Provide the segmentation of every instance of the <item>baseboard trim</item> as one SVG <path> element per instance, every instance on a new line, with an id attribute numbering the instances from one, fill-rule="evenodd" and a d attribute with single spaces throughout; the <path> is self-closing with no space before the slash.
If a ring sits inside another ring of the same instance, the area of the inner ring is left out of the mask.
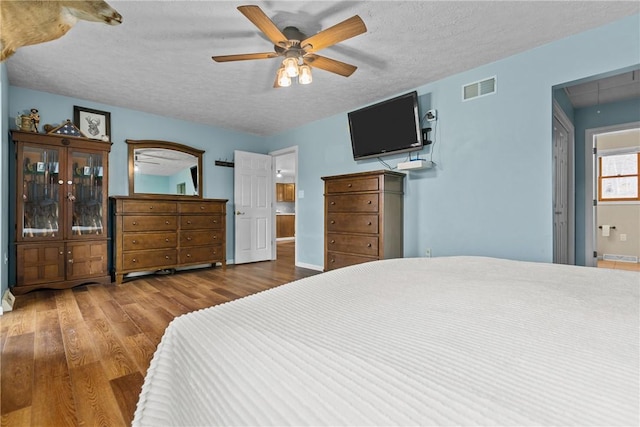
<path id="1" fill-rule="evenodd" d="M 310 264 L 298 262 L 297 264 L 296 262 L 296 267 L 299 267 L 313 270 L 318 271 L 323 271 L 323 266 L 321 266 Z"/>
<path id="2" fill-rule="evenodd" d="M 4 294 L 2 298 L 2 302 L 0 310 L 1 315 L 4 311 L 9 312 L 13 310 L 13 306 L 15 301 L 15 297 L 11 292 L 8 288 Z"/>

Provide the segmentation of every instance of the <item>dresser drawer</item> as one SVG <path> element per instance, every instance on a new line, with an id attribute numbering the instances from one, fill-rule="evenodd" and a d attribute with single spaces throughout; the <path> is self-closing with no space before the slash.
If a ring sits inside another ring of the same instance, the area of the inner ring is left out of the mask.
<path id="1" fill-rule="evenodd" d="M 378 177 L 367 177 L 365 178 L 348 178 L 331 180 L 326 182 L 326 193 L 340 193 L 366 191 L 379 191 L 379 181 Z"/>
<path id="2" fill-rule="evenodd" d="M 182 247 L 201 246 L 214 244 L 222 242 L 223 238 L 222 234 L 225 230 L 206 230 L 204 231 L 182 231 L 180 235 L 180 246 Z"/>
<path id="3" fill-rule="evenodd" d="M 207 263 L 222 262 L 222 245 L 213 245 L 205 247 L 181 248 L 180 252 L 180 264 L 203 263 Z"/>
<path id="4" fill-rule="evenodd" d="M 122 205 L 124 214 L 125 213 L 177 213 L 177 204 L 174 202 L 146 201 L 141 201 L 123 200 Z"/>
<path id="5" fill-rule="evenodd" d="M 348 266 L 377 260 L 379 259 L 376 257 L 368 257 L 338 253 L 331 252 L 327 252 L 327 256 L 326 269 L 327 271 Z"/>
<path id="6" fill-rule="evenodd" d="M 168 230 L 175 231 L 177 228 L 177 219 L 175 216 L 167 215 L 154 216 L 136 215 L 127 215 L 122 218 L 124 232 L 153 231 L 159 231 Z"/>
<path id="7" fill-rule="evenodd" d="M 190 202 L 179 202 L 180 213 L 222 213 L 225 205 L 221 203 Z"/>
<path id="8" fill-rule="evenodd" d="M 180 225 L 182 230 L 189 229 L 218 229 L 222 227 L 222 220 L 221 215 L 185 215 L 180 217 Z"/>
<path id="9" fill-rule="evenodd" d="M 123 268 L 126 270 L 141 270 L 147 268 L 151 269 L 155 268 L 159 269 L 175 265 L 177 260 L 177 251 L 174 249 L 165 249 L 161 250 L 155 250 L 131 252 L 127 252 L 123 253 Z"/>
<path id="10" fill-rule="evenodd" d="M 334 195 L 326 196 L 327 210 L 329 212 L 373 212 L 377 213 L 379 209 L 379 196 L 376 192 L 371 194 L 339 195 Z"/>
<path id="11" fill-rule="evenodd" d="M 339 232 L 362 233 L 366 233 L 377 234 L 379 230 L 378 223 L 378 215 L 372 214 L 366 214 L 334 213 L 329 213 L 327 216 L 326 226 L 328 232 Z"/>
<path id="12" fill-rule="evenodd" d="M 359 255 L 374 256 L 378 256 L 378 236 L 369 236 L 329 233 L 327 236 L 327 251 L 334 252 L 344 252 Z"/>
<path id="13" fill-rule="evenodd" d="M 124 233 L 122 237 L 124 251 L 167 248 L 175 248 L 177 243 L 177 233 L 173 232 L 163 232 L 161 233 Z"/>

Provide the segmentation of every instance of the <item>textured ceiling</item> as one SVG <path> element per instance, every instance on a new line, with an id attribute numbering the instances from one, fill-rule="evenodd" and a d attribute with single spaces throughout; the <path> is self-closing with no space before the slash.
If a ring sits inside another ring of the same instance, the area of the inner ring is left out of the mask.
<path id="1" fill-rule="evenodd" d="M 502 1 L 467 2 L 431 1 L 359 1 L 355 2 L 281 1 L 256 2 L 281 29 L 291 24 L 309 36 L 358 13 L 369 29 L 366 33 L 323 50 L 319 54 L 358 66 L 358 70 L 348 78 L 315 69 L 312 85 L 272 89 L 278 59 L 215 64 L 210 56 L 271 51 L 274 47 L 235 7 L 248 2 L 224 1 L 108 1 L 123 16 L 123 24 L 114 27 L 81 21 L 66 36 L 52 42 L 23 48 L 6 61 L 10 84 L 18 86 L 260 135 L 270 135 L 373 102 L 465 70 L 640 12 L 640 2 Z"/>

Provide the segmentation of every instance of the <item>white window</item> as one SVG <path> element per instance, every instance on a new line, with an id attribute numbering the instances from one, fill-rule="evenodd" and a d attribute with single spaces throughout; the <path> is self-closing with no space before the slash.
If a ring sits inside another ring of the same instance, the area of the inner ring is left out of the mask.
<path id="1" fill-rule="evenodd" d="M 639 183 L 638 165 L 640 162 L 640 151 L 631 153 L 603 155 L 599 157 L 598 197 L 599 201 L 640 201 L 639 193 L 640 181 Z"/>

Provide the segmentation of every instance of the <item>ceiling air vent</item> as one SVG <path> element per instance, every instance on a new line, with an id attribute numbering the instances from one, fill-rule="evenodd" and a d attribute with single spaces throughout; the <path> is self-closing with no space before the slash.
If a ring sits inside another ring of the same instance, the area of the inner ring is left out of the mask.
<path id="1" fill-rule="evenodd" d="M 463 101 L 470 100 L 479 97 L 495 93 L 496 91 L 496 76 L 483 80 L 471 83 L 463 86 Z"/>

